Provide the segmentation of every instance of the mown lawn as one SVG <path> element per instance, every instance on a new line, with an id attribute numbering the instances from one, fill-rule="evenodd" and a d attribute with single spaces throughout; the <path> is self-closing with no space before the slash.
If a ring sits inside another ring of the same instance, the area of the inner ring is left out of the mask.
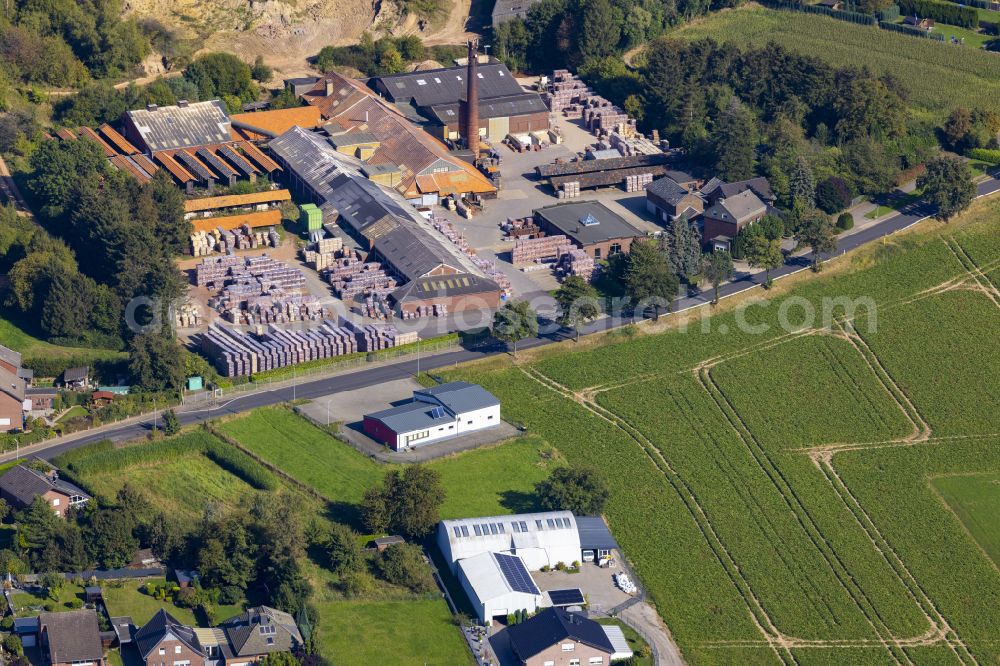
<path id="1" fill-rule="evenodd" d="M 344 601 L 320 604 L 319 646 L 323 655 L 337 664 L 425 664 L 429 666 L 460 666 L 474 663 L 443 598 L 395 601 Z"/>
<path id="2" fill-rule="evenodd" d="M 994 54 L 969 46 L 961 48 L 927 39 L 891 32 L 868 26 L 862 26 L 820 15 L 767 9 L 753 5 L 715 13 L 679 28 L 670 35 L 691 40 L 710 36 L 719 41 L 733 41 L 741 45 L 762 46 L 771 41 L 801 53 L 817 57 L 833 65 L 862 64 L 879 73 L 894 75 L 911 94 L 910 102 L 940 117 L 956 106 L 1000 111 L 1000 59 Z"/>
<path id="3" fill-rule="evenodd" d="M 62 612 L 74 610 L 73 602 L 79 600 L 81 603 L 84 599 L 84 592 L 82 587 L 67 582 L 59 591 L 58 599 L 54 600 L 45 593 L 36 594 L 24 591 L 13 592 L 13 597 L 16 615 L 20 617 L 31 617 L 36 616 L 41 612 L 47 610 L 51 612 Z"/>
<path id="4" fill-rule="evenodd" d="M 160 601 L 145 593 L 144 586 L 148 581 L 155 585 L 166 583 L 164 578 L 153 578 L 140 580 L 127 580 L 111 585 L 103 585 L 103 594 L 108 611 L 112 617 L 123 616 L 129 616 L 137 626 L 141 626 L 147 622 L 162 608 L 168 612 L 181 622 L 193 626 L 199 626 L 192 609 L 178 607 L 171 602 Z"/>

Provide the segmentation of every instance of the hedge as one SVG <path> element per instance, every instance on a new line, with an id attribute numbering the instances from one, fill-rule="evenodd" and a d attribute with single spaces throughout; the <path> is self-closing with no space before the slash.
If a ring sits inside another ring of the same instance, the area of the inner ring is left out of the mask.
<path id="1" fill-rule="evenodd" d="M 996 165 L 1000 163 L 1000 150 L 996 149 L 975 148 L 968 151 L 966 155 L 970 158 Z"/>
<path id="2" fill-rule="evenodd" d="M 979 15 L 976 8 L 932 0 L 899 0 L 898 4 L 901 12 L 906 15 L 910 16 L 914 15 L 951 25 L 976 30 L 979 26 Z"/>
<path id="3" fill-rule="evenodd" d="M 886 8 L 877 12 L 876 15 L 880 22 L 894 22 L 900 18 L 900 11 L 899 6 L 895 4 L 891 4 Z"/>
<path id="4" fill-rule="evenodd" d="M 854 11 L 849 11 L 833 10 L 829 8 L 817 5 L 801 4 L 779 0 L 773 0 L 764 4 L 781 9 L 786 9 L 808 13 L 821 14 L 837 19 L 862 25 L 876 25 L 877 22 L 874 16 Z"/>
<path id="5" fill-rule="evenodd" d="M 241 479 L 258 490 L 275 490 L 279 487 L 277 480 L 272 473 L 259 463 L 240 451 L 228 445 L 219 443 L 214 443 L 205 450 L 205 455 L 219 466 Z"/>
<path id="6" fill-rule="evenodd" d="M 916 27 L 893 23 L 883 23 L 878 24 L 883 29 L 901 33 L 912 36 L 925 38 L 937 41 L 945 41 L 945 36 L 941 33 L 930 32 Z"/>

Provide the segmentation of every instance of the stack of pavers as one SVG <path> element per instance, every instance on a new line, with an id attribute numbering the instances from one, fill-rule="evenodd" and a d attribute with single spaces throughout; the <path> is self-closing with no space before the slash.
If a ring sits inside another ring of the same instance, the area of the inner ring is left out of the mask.
<path id="1" fill-rule="evenodd" d="M 556 272 L 558 276 L 564 278 L 571 275 L 579 276 L 588 282 L 592 281 L 597 270 L 596 264 L 593 258 L 586 251 L 575 248 L 561 255 L 556 265 Z"/>
<path id="2" fill-rule="evenodd" d="M 505 221 L 498 222 L 506 240 L 515 240 L 519 238 L 535 238 L 544 235 L 540 228 L 535 223 L 533 216 L 527 216 L 523 218 L 509 218 Z"/>
<path id="3" fill-rule="evenodd" d="M 352 271 L 348 273 L 331 273 L 329 278 L 330 283 L 338 297 L 346 301 L 352 300 L 359 296 L 364 296 L 376 292 L 383 292 L 395 288 L 397 284 L 395 279 L 387 274 L 380 264 L 376 262 L 359 263 L 351 264 Z"/>
<path id="4" fill-rule="evenodd" d="M 588 86 L 581 80 L 567 70 L 555 70 L 552 79 L 547 95 L 547 100 L 550 110 L 554 113 L 561 113 L 568 118 L 580 117 L 581 107 L 581 102 L 592 94 Z"/>
<path id="5" fill-rule="evenodd" d="M 395 347 L 417 341 L 417 332 L 402 333 L 392 325 L 360 325 L 340 315 L 338 322 L 340 326 L 352 332 L 359 352 L 372 352 Z"/>
<path id="6" fill-rule="evenodd" d="M 528 239 L 520 239 L 515 242 L 515 246 L 512 252 L 512 263 L 516 264 L 531 263 L 538 263 L 555 260 L 574 247 L 565 235 L 554 235 L 540 238 Z"/>
<path id="7" fill-rule="evenodd" d="M 343 248 L 343 242 L 339 237 L 321 239 L 312 243 L 302 251 L 303 258 L 307 265 L 319 272 L 328 268 L 334 264 L 337 259 L 354 255 L 351 250 Z"/>
<path id="8" fill-rule="evenodd" d="M 275 230 L 263 231 L 255 231 L 247 224 L 232 230 L 226 230 L 219 228 L 212 231 L 197 231 L 189 237 L 193 256 L 207 256 L 217 252 L 225 254 L 237 250 L 248 250 L 263 247 L 277 247 L 280 243 L 280 238 Z"/>
<path id="9" fill-rule="evenodd" d="M 625 186 L 626 192 L 639 192 L 644 191 L 647 186 L 652 183 L 654 178 L 652 173 L 643 173 L 645 174 L 627 175 L 625 181 Z"/>
<path id="10" fill-rule="evenodd" d="M 270 326 L 264 331 L 255 334 L 245 333 L 229 327 L 213 324 L 201 337 L 201 349 L 213 362 L 218 371 L 224 376 L 245 376 L 309 361 L 340 356 L 358 351 L 353 331 L 337 326 L 327 319 L 316 328 L 292 331 Z"/>
<path id="11" fill-rule="evenodd" d="M 560 188 L 557 192 L 557 198 L 562 199 L 576 198 L 580 196 L 580 185 L 579 181 L 570 181 L 562 184 Z"/>

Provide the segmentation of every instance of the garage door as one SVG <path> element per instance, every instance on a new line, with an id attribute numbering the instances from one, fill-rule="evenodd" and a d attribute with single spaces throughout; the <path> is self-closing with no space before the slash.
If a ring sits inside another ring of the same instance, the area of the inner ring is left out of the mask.
<path id="1" fill-rule="evenodd" d="M 27 648 L 36 646 L 36 636 L 33 634 L 22 635 L 21 639 L 23 647 Z"/>

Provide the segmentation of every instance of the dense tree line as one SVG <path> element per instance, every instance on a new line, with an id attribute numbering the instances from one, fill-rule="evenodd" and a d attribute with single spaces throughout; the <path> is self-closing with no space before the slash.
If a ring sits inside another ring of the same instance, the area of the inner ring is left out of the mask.
<path id="1" fill-rule="evenodd" d="M 375 40 L 369 32 L 363 32 L 357 44 L 342 46 L 324 46 L 314 59 L 314 66 L 321 72 L 331 72 L 337 67 L 347 67 L 355 69 L 368 76 L 379 76 L 403 72 L 407 65 L 431 59 L 444 63 L 449 63 L 456 58 L 466 56 L 466 50 L 464 46 L 445 45 L 425 46 L 417 35 L 408 35 L 397 37 L 385 36 Z"/>
<path id="2" fill-rule="evenodd" d="M 130 74 L 150 51 L 150 40 L 134 19 L 123 19 L 123 0 L 12 0 L 0 6 L 0 67 L 11 80 L 57 86 L 77 86 L 92 78 L 117 77 Z"/>

